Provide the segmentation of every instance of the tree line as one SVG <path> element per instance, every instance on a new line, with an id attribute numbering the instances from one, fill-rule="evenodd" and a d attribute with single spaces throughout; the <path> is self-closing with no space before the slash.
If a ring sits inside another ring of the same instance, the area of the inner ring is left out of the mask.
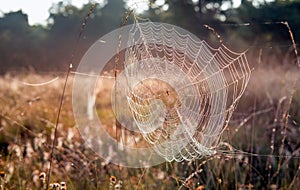
<path id="1" fill-rule="evenodd" d="M 160 0 L 151 0 L 149 6 L 148 10 L 141 13 L 140 17 L 149 18 L 154 21 L 165 22 L 185 28 L 201 38 L 217 45 L 218 41 L 214 33 L 202 26 L 206 25 L 211 26 L 222 38 L 226 45 L 236 50 L 247 49 L 251 47 L 268 49 L 273 48 L 271 54 L 275 54 L 281 59 L 287 56 L 295 59 L 292 49 L 291 38 L 291 31 L 295 39 L 295 43 L 299 44 L 300 28 L 300 23 L 297 18 L 300 18 L 300 1 L 285 0 L 287 1 L 275 0 L 271 2 L 261 2 L 257 5 L 252 1 L 242 0 L 240 7 L 234 7 L 234 2 L 230 0 L 210 0 L 206 1 L 200 0 L 169 0 L 157 2 Z M 82 22 L 91 8 L 91 3 L 86 4 L 80 9 L 70 4 L 64 2 L 60 2 L 51 7 L 49 10 L 50 15 L 46 26 L 38 25 L 30 26 L 28 23 L 28 16 L 21 11 L 6 13 L 0 18 L 0 74 L 8 72 L 26 70 L 30 69 L 39 72 L 59 71 L 67 67 L 70 57 L 75 46 L 78 46 L 78 50 L 75 55 L 74 64 L 78 63 L 85 52 L 91 44 L 103 35 L 119 27 L 121 22 L 129 8 L 125 1 L 119 0 L 110 0 L 97 5 L 88 19 L 87 26 L 78 44 L 77 41 Z M 290 27 L 290 32 L 286 24 Z"/>

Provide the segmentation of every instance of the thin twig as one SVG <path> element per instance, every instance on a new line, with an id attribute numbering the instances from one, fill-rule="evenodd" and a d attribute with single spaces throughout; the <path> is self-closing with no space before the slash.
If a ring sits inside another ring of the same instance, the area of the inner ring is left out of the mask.
<path id="1" fill-rule="evenodd" d="M 297 49 L 293 34 L 289 25 L 287 21 L 283 22 L 280 23 L 283 24 L 287 27 L 291 40 L 293 45 L 294 51 L 297 61 L 298 66 L 300 67 L 300 58 L 299 58 Z"/>
<path id="2" fill-rule="evenodd" d="M 51 171 L 53 162 L 54 152 L 55 145 L 57 140 L 58 128 L 59 121 L 60 117 L 61 109 L 62 109 L 63 101 L 67 84 L 69 75 L 72 67 L 70 66 L 68 69 L 62 93 L 60 100 L 59 108 L 58 110 L 56 122 L 55 124 L 54 137 L 52 144 L 52 146 L 50 156 L 50 162 L 48 171 L 47 180 L 47 184 L 46 189 L 48 189 L 50 183 Z"/>

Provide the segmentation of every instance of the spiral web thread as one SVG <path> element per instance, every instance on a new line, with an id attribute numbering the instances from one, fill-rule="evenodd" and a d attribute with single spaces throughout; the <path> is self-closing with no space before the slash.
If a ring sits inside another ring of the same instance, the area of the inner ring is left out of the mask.
<path id="1" fill-rule="evenodd" d="M 188 33 L 183 34 L 172 26 L 152 22 L 148 20 L 141 22 L 136 21 L 131 30 L 128 42 L 130 46 L 125 53 L 126 96 L 132 117 L 146 141 L 154 146 L 155 151 L 167 161 L 178 161 L 198 159 L 215 154 L 222 133 L 226 127 L 235 108 L 247 85 L 251 73 L 245 53 L 236 53 L 230 50 L 223 45 L 217 49 L 210 47 L 206 42 L 195 37 Z"/>

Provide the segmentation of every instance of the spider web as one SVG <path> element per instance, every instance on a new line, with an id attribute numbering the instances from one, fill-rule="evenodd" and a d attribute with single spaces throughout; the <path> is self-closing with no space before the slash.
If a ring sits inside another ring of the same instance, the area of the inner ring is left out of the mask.
<path id="1" fill-rule="evenodd" d="M 157 23 L 147 20 L 140 22 L 136 21 L 131 30 L 128 42 L 130 47 L 125 51 L 124 77 L 118 82 L 126 97 L 128 109 L 124 115 L 130 116 L 147 142 L 154 146 L 155 151 L 167 161 L 179 161 L 197 159 L 215 154 L 222 134 L 227 125 L 234 110 L 247 85 L 251 72 L 244 52 L 240 53 L 233 52 L 223 45 L 217 49 L 213 48 L 203 41 L 179 28 L 172 25 Z M 119 99 L 119 103 L 124 100 Z"/>

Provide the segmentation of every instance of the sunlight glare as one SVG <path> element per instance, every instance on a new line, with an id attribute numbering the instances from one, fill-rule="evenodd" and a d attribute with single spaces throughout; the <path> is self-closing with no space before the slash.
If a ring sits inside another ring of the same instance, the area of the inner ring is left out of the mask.
<path id="1" fill-rule="evenodd" d="M 130 9 L 134 9 L 137 14 L 140 14 L 148 10 L 149 10 L 149 5 L 150 1 L 148 0 L 127 0 L 126 2 L 126 6 Z"/>

